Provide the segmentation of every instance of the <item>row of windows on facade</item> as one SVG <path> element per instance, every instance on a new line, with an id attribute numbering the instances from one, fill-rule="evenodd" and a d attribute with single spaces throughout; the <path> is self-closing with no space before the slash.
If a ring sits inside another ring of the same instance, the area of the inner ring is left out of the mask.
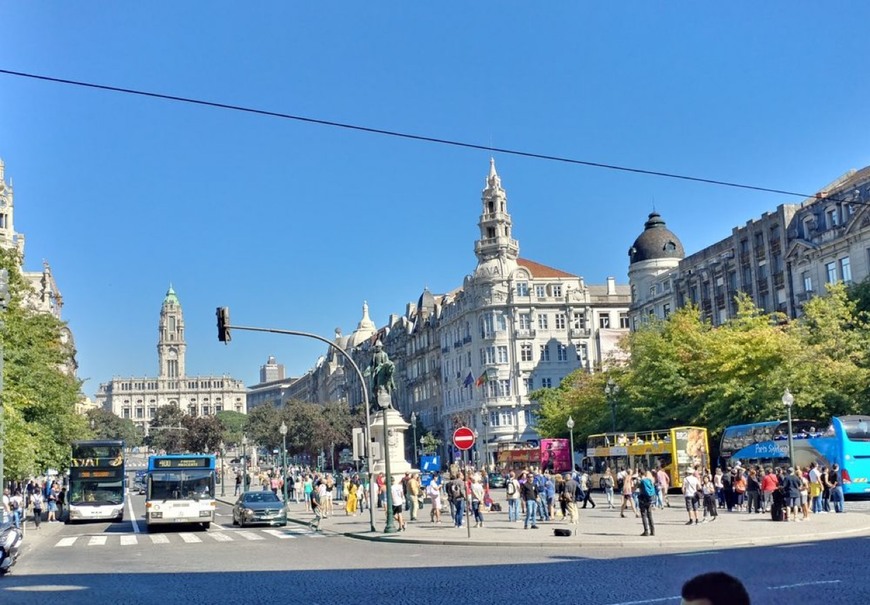
<path id="1" fill-rule="evenodd" d="M 198 401 L 196 397 L 191 397 L 189 401 L 191 405 L 195 405 Z M 218 396 L 213 400 L 218 404 L 222 402 L 222 396 Z M 123 405 L 127 406 L 131 404 L 131 401 L 128 399 L 124 399 L 122 403 Z M 202 403 L 209 403 L 209 398 L 207 397 L 202 397 Z M 149 400 L 149 404 L 153 406 L 157 403 L 153 398 Z M 135 403 L 141 405 L 145 402 L 141 399 L 137 399 Z M 241 403 L 241 397 L 236 397 L 236 403 L 239 404 Z M 175 401 L 169 401 L 170 405 L 175 404 Z"/>
<path id="2" fill-rule="evenodd" d="M 215 381 L 171 381 L 166 384 L 161 386 L 157 381 L 139 382 L 124 382 L 118 383 L 118 388 L 122 391 L 137 391 L 181 388 L 178 385 L 187 385 L 183 388 L 192 389 L 216 389 L 225 388 L 224 380 L 217 380 Z"/>
<path id="3" fill-rule="evenodd" d="M 534 284 L 535 297 L 541 299 L 548 298 L 558 298 L 562 297 L 563 289 L 561 284 Z M 517 296 L 526 297 L 530 296 L 531 289 L 529 282 L 518 282 L 516 285 L 516 292 Z"/>
<path id="4" fill-rule="evenodd" d="M 510 363 L 508 346 L 503 345 L 484 347 L 480 349 L 480 366 L 506 365 Z M 467 369 L 472 369 L 472 351 L 466 351 L 465 356 L 460 355 L 455 358 L 445 359 L 444 383 L 448 382 L 450 376 L 456 375 L 457 379 L 461 380 L 466 377 L 461 374 Z M 538 361 L 543 362 L 553 361 L 551 354 L 552 348 L 556 350 L 555 362 L 567 362 L 569 358 L 569 352 L 570 346 L 563 343 L 546 343 L 538 345 L 539 349 Z M 522 343 L 520 347 L 520 362 L 535 362 L 534 349 L 532 343 Z M 587 343 L 579 343 L 576 347 L 576 360 L 582 364 L 588 356 L 588 348 Z M 418 377 L 411 371 L 408 376 L 412 379 Z"/>
<path id="5" fill-rule="evenodd" d="M 481 338 L 490 338 L 498 333 L 503 333 L 507 331 L 506 319 L 503 313 L 485 314 L 479 321 L 479 331 Z M 453 330 L 453 335 L 446 334 L 442 336 L 442 349 L 447 350 L 451 342 L 457 344 L 470 342 L 470 325 L 466 323 L 464 334 L 460 334 L 459 330 Z M 533 325 L 531 313 L 519 313 L 518 318 L 518 330 L 523 331 L 530 331 Z M 585 313 L 579 312 L 572 314 L 572 329 L 580 331 L 587 328 Z M 556 313 L 553 317 L 554 330 L 567 330 L 568 322 L 568 313 Z M 537 329 L 548 330 L 550 323 L 550 315 L 546 313 L 535 313 Z M 609 313 L 601 313 L 598 318 L 598 328 L 607 329 L 611 328 L 611 317 Z M 630 325 L 628 312 L 619 312 L 619 328 L 628 329 Z"/>
<path id="6" fill-rule="evenodd" d="M 826 283 L 830 284 L 842 281 L 849 285 L 852 281 L 851 265 L 850 258 L 847 256 L 837 260 L 825 263 L 825 277 Z M 801 275 L 804 291 L 808 293 L 815 290 L 813 283 L 812 276 L 809 271 L 804 271 Z M 868 260 L 870 264 L 870 249 L 867 250 Z"/>
<path id="7" fill-rule="evenodd" d="M 152 419 L 157 416 L 157 407 L 147 407 L 149 408 L 137 407 L 132 410 L 127 406 L 122 409 L 122 418 L 126 419 L 130 419 L 134 418 L 133 413 L 135 411 L 135 419 L 146 419 L 146 410 L 147 412 L 147 419 Z M 196 415 L 208 416 L 212 414 L 212 410 L 211 406 L 203 406 L 198 411 L 197 406 L 190 405 L 187 411 L 190 416 L 198 416 Z M 221 404 L 214 405 L 214 413 L 216 414 L 224 410 Z M 241 412 L 241 404 L 235 405 L 235 411 Z"/>
<path id="8" fill-rule="evenodd" d="M 482 397 L 491 401 L 500 398 L 512 398 L 513 396 L 510 379 L 493 379 L 478 387 L 472 385 L 467 387 L 463 386 L 446 389 L 443 394 L 445 406 L 453 407 L 478 398 L 476 395 L 482 387 Z M 552 388 L 554 383 L 553 377 L 540 377 L 539 382 L 539 388 Z M 534 390 L 534 378 L 525 376 L 522 380 L 527 394 Z M 556 383 L 561 383 L 561 378 Z"/>

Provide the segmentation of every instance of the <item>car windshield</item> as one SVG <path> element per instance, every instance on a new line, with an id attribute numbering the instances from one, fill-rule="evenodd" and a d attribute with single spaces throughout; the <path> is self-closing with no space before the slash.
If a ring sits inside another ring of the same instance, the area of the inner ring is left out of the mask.
<path id="1" fill-rule="evenodd" d="M 275 494 L 270 491 L 264 491 L 262 492 L 256 492 L 246 493 L 244 496 L 244 500 L 246 503 L 269 502 L 279 502 L 279 500 Z"/>

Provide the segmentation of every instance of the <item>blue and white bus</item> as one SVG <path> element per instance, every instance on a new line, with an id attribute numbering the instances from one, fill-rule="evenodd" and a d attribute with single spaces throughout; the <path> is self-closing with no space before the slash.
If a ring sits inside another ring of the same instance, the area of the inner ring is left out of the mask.
<path id="1" fill-rule="evenodd" d="M 792 425 L 794 464 L 804 468 L 812 462 L 829 468 L 836 462 L 841 470 L 844 495 L 870 494 L 870 416 L 851 415 L 834 417 L 828 426 L 813 421 L 793 420 Z M 739 459 L 742 465 L 789 466 L 788 422 L 778 420 L 726 427 L 723 433 L 720 450 L 720 463 L 723 467 Z"/>
<path id="2" fill-rule="evenodd" d="M 145 490 L 146 527 L 150 528 L 155 525 L 166 524 L 197 523 L 207 530 L 214 519 L 216 502 L 215 498 L 216 468 L 214 455 L 198 454 L 171 454 L 149 456 Z"/>

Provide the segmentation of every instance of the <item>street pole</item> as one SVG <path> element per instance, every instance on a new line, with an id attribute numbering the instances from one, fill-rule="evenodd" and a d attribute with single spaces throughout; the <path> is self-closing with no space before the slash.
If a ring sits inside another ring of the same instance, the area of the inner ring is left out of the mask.
<path id="1" fill-rule="evenodd" d="M 572 474 L 575 472 L 574 441 L 573 440 L 573 429 L 575 425 L 573 419 L 570 415 L 566 424 L 569 430 L 570 442 L 571 466 L 570 470 Z"/>
<path id="2" fill-rule="evenodd" d="M 390 403 L 388 394 L 384 392 L 383 397 L 386 398 L 386 405 L 381 403 L 381 393 L 378 393 L 378 404 L 380 405 L 383 418 L 383 450 L 385 469 L 386 496 L 387 516 L 384 533 L 395 533 L 398 531 L 395 525 L 393 515 L 392 487 L 393 483 L 390 466 L 390 459 L 388 437 L 388 428 L 387 411 Z"/>
<path id="3" fill-rule="evenodd" d="M 370 489 L 367 495 L 371 503 L 371 490 L 373 483 L 372 466 L 373 468 L 370 405 L 367 384 L 362 372 L 349 353 L 326 338 L 315 334 L 300 331 L 242 326 L 233 326 L 224 321 L 224 326 L 228 333 L 229 329 L 236 330 L 262 332 L 305 337 L 321 341 L 333 349 L 345 359 L 352 367 L 360 383 L 362 394 L 362 404 L 365 408 L 366 418 L 365 432 L 366 436 L 366 458 Z M 370 517 L 370 532 L 376 532 L 373 507 L 369 505 Z M 219 314 L 219 330 L 221 326 Z M 225 317 L 228 318 L 228 309 Z"/>
<path id="4" fill-rule="evenodd" d="M 488 473 L 489 468 L 488 439 L 488 408 L 485 402 L 481 405 L 481 416 L 484 429 L 484 468 Z"/>
<path id="5" fill-rule="evenodd" d="M 612 432 L 616 434 L 616 395 L 619 390 L 619 386 L 614 382 L 612 378 L 608 378 L 605 388 L 605 394 L 610 403 L 612 426 Z"/>
<path id="6" fill-rule="evenodd" d="M 287 478 L 286 455 L 286 437 L 288 430 L 286 423 L 282 420 L 279 430 L 282 436 L 282 475 L 283 497 L 284 507 L 287 508 Z"/>
<path id="7" fill-rule="evenodd" d="M 794 401 L 794 397 L 790 392 L 787 387 L 782 397 L 782 401 L 787 410 L 788 430 L 788 443 L 789 465 L 794 468 L 793 430 L 792 423 L 792 406 Z"/>
<path id="8" fill-rule="evenodd" d="M 226 480 L 224 463 L 225 455 L 225 445 L 222 440 L 219 445 L 221 457 L 221 496 L 224 497 L 225 495 L 225 480 Z"/>
<path id="9" fill-rule="evenodd" d="M 414 455 L 413 457 L 414 461 L 414 465 L 416 469 L 418 462 L 416 443 L 417 442 L 416 435 L 416 414 L 412 411 L 410 418 L 413 430 L 413 442 L 412 440 Z"/>
<path id="10" fill-rule="evenodd" d="M 242 468 L 242 488 L 243 493 L 247 491 L 247 456 L 246 452 L 247 442 L 247 437 L 243 435 L 242 442 L 243 447 Z"/>

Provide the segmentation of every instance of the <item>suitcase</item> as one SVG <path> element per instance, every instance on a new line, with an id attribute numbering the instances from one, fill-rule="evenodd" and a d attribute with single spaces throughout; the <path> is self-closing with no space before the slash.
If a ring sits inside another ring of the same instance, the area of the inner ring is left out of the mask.
<path id="1" fill-rule="evenodd" d="M 572 535 L 572 531 L 571 529 L 559 528 L 554 528 L 554 535 L 558 537 L 565 537 L 570 536 Z"/>

